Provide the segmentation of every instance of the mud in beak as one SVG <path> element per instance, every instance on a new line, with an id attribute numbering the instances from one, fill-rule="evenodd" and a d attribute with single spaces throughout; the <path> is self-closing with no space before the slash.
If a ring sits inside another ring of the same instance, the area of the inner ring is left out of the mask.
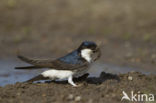
<path id="1" fill-rule="evenodd" d="M 95 48 L 97 49 L 93 51 L 93 53 L 97 53 L 97 55 L 95 59 L 93 60 L 95 61 L 101 57 L 101 52 L 100 48 Z"/>

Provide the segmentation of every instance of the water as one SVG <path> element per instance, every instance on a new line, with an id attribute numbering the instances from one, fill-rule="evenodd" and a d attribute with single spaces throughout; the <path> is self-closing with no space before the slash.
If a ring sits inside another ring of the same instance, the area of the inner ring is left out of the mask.
<path id="1" fill-rule="evenodd" d="M 0 60 L 0 86 L 3 86 L 7 84 L 13 84 L 17 82 L 23 82 L 37 75 L 43 71 L 44 70 L 15 70 L 14 67 L 17 66 L 25 66 L 29 64 L 27 64 L 16 60 L 10 59 L 8 60 Z"/>
<path id="2" fill-rule="evenodd" d="M 5 86 L 7 84 L 13 84 L 17 82 L 23 82 L 30 79 L 31 78 L 39 74 L 45 70 L 45 69 L 29 70 L 15 70 L 14 67 L 19 66 L 28 66 L 28 64 L 24 63 L 19 60 L 9 59 L 5 59 L 7 60 L 0 60 L 0 86 Z M 89 71 L 91 77 L 98 77 L 102 71 L 109 73 L 117 74 L 122 73 L 124 73 L 132 71 L 136 71 L 141 72 L 145 74 L 152 73 L 156 73 L 155 71 L 149 71 L 137 68 L 127 67 L 121 67 L 116 65 L 108 64 L 98 63 L 96 63 L 92 65 L 90 70 Z"/>
<path id="3" fill-rule="evenodd" d="M 122 66 L 110 64 L 98 63 L 94 63 L 96 64 L 93 64 L 89 71 L 91 76 L 96 76 L 94 77 L 99 76 L 100 73 L 104 71 L 104 72 L 108 73 L 117 74 L 121 74 L 133 71 L 138 72 L 140 72 L 147 75 L 150 74 L 156 74 L 156 70 L 154 69 L 146 69 L 146 70 L 141 68 L 137 68 L 125 66 Z"/>

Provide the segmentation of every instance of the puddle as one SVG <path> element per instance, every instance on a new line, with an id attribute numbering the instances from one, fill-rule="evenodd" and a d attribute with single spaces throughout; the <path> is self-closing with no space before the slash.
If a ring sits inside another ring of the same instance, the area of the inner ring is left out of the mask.
<path id="1" fill-rule="evenodd" d="M 16 60 L 10 59 L 8 60 L 0 60 L 0 86 L 3 86 L 7 84 L 13 84 L 17 82 L 22 82 L 27 80 L 37 75 L 43 71 L 44 70 L 15 70 L 14 67 L 17 66 L 25 66 L 29 64 L 27 64 Z"/>
<path id="2" fill-rule="evenodd" d="M 7 84 L 13 84 L 17 82 L 23 82 L 39 74 L 45 70 L 46 69 L 30 70 L 15 70 L 14 67 L 19 66 L 27 66 L 29 65 L 18 60 L 8 59 L 10 60 L 0 60 L 0 86 L 3 86 Z M 145 74 L 154 73 L 156 73 L 156 72 L 151 70 L 151 71 L 144 70 L 136 68 L 126 67 L 121 67 L 116 65 L 108 64 L 98 63 L 96 63 L 92 65 L 90 70 L 89 71 L 91 77 L 98 77 L 102 71 L 109 73 L 117 74 L 122 73 L 124 73 L 132 71 L 136 71 L 141 72 Z"/>
<path id="3" fill-rule="evenodd" d="M 127 67 L 129 66 L 125 67 L 127 66 L 122 66 L 110 64 L 98 63 L 96 63 L 92 65 L 89 71 L 90 75 L 91 76 L 95 77 L 99 76 L 100 73 L 104 71 L 104 72 L 108 73 L 117 74 L 121 74 L 133 71 L 138 72 L 140 72 L 147 75 L 150 74 L 156 74 L 156 70 L 154 69 L 146 69 L 146 70 L 141 68 Z"/>

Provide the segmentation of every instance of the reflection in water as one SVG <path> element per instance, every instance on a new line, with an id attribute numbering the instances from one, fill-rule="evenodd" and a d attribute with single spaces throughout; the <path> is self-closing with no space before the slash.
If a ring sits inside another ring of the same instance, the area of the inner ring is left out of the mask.
<path id="1" fill-rule="evenodd" d="M 7 84 L 12 84 L 18 82 L 22 82 L 27 80 L 39 74 L 45 70 L 45 69 L 29 70 L 15 70 L 14 67 L 16 66 L 20 66 L 29 65 L 20 61 L 10 59 L 8 60 L 0 60 L 0 86 L 3 86 Z M 125 73 L 131 71 L 138 71 L 144 73 L 144 74 L 153 73 L 151 70 L 151 72 L 140 69 L 126 67 L 122 67 L 115 65 L 99 63 L 94 63 L 91 67 L 91 69 L 89 71 L 90 74 L 89 77 L 98 77 L 102 71 L 109 73 L 117 74 L 120 73 Z"/>

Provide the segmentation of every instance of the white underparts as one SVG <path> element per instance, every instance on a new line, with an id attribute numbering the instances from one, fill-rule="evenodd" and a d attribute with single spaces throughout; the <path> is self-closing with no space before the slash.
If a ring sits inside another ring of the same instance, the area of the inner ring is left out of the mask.
<path id="1" fill-rule="evenodd" d="M 73 79 L 72 81 L 73 75 L 74 73 L 72 71 L 66 70 L 59 70 L 51 69 L 53 70 L 49 70 L 42 72 L 44 73 L 40 73 L 45 77 L 48 77 L 53 80 L 56 79 L 68 79 L 68 83 L 69 83 L 74 86 L 76 86 L 76 85 L 73 81 Z"/>
<path id="2" fill-rule="evenodd" d="M 81 52 L 81 56 L 86 60 L 89 62 L 91 62 L 92 58 L 91 59 L 92 50 L 90 49 L 82 49 Z"/>

